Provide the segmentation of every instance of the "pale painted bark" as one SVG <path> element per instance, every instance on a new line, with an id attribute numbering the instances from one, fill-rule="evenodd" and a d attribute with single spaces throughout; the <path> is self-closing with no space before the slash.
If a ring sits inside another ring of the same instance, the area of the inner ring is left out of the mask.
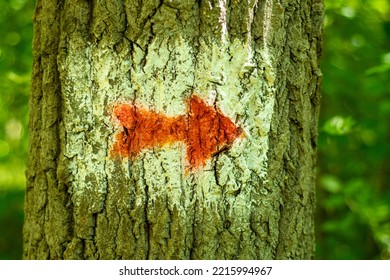
<path id="1" fill-rule="evenodd" d="M 26 195 L 26 215 L 24 231 L 24 258 L 29 259 L 310 259 L 314 253 L 314 173 L 320 86 L 319 56 L 321 49 L 322 1 L 189 1 L 135 1 L 127 0 L 71 1 L 38 0 L 35 19 L 34 62 L 30 119 L 30 153 Z M 184 142 L 143 151 L 136 159 L 113 157 L 110 153 L 116 134 L 123 129 L 111 112 L 115 104 L 128 102 L 172 116 L 186 113 L 186 103 L 191 94 L 196 94 L 231 118 L 244 132 L 229 149 L 215 155 L 202 168 L 188 172 Z"/>

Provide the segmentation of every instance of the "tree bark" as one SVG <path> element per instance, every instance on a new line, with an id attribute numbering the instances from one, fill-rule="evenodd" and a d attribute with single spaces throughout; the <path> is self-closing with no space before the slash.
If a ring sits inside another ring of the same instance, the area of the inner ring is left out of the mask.
<path id="1" fill-rule="evenodd" d="M 30 105 L 30 148 L 27 178 L 24 235 L 24 259 L 312 259 L 314 252 L 315 160 L 321 77 L 319 67 L 323 10 L 323 4 L 321 0 L 301 1 L 239 1 L 113 0 L 109 1 L 37 0 L 35 15 L 34 59 Z M 208 106 L 231 120 L 238 128 L 241 134 L 225 147 L 219 149 L 200 166 L 189 169 L 188 141 L 176 141 L 143 149 L 132 157 L 112 152 L 119 135 L 129 133 L 113 112 L 118 104 L 124 104 L 173 118 L 192 114 L 187 101 L 195 95 Z"/>

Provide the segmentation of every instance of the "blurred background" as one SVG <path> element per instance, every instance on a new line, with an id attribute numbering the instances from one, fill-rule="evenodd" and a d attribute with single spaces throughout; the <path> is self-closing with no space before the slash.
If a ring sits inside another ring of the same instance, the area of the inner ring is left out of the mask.
<path id="1" fill-rule="evenodd" d="M 0 259 L 20 259 L 22 255 L 22 236 L 25 175 L 28 141 L 28 99 L 30 87 L 30 81 L 32 62 L 32 18 L 35 1 L 27 0 L 0 0 Z"/>
<path id="2" fill-rule="evenodd" d="M 317 259 L 390 259 L 390 91 L 390 0 L 325 0 L 326 10 L 324 29 L 324 51 L 322 61 L 322 70 L 324 75 L 322 104 L 319 128 L 317 203 L 316 229 L 317 235 Z M 25 175 L 28 141 L 28 103 L 32 58 L 31 52 L 32 36 L 32 18 L 35 0 L 0 0 L 0 259 L 20 259 L 22 255 L 22 236 Z"/>

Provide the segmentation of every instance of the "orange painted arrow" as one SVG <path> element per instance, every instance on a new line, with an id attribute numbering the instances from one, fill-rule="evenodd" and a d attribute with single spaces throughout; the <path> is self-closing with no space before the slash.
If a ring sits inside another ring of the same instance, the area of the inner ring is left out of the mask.
<path id="1" fill-rule="evenodd" d="M 133 158 L 143 150 L 152 148 L 155 146 L 161 146 L 179 141 L 185 142 L 187 149 L 187 161 L 192 169 L 203 166 L 208 158 L 232 144 L 237 137 L 242 133 L 242 130 L 238 127 L 227 117 L 222 114 L 219 109 L 215 109 L 207 104 L 198 97 L 193 95 L 190 99 L 187 108 L 187 114 L 175 117 L 171 117 L 132 105 L 128 104 L 120 104 L 114 107 L 114 114 L 119 120 L 124 130 L 118 134 L 112 150 L 114 154 L 120 155 Z"/>

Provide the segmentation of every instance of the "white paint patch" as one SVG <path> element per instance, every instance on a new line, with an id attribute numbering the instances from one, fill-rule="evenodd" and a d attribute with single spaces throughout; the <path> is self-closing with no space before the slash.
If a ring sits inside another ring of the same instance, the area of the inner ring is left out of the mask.
<path id="1" fill-rule="evenodd" d="M 274 89 L 273 85 L 276 78 L 272 60 L 272 56 L 270 53 L 269 48 L 269 44 L 272 39 L 270 35 L 272 31 L 271 28 L 272 27 L 271 22 L 272 18 L 273 0 L 266 0 L 266 3 L 264 11 L 265 15 L 264 16 L 264 22 L 263 29 L 264 39 L 263 37 L 264 43 L 264 49 L 260 51 L 262 57 L 265 65 L 265 72 L 266 80 L 269 86 L 270 90 L 274 91 Z"/>
<path id="2" fill-rule="evenodd" d="M 272 9 L 273 4 L 273 0 L 266 0 L 264 12 L 264 16 L 263 33 L 263 38 L 265 49 L 268 50 L 268 46 L 271 30 Z"/>
<path id="3" fill-rule="evenodd" d="M 210 1 L 208 1 L 208 3 L 211 11 L 213 8 L 213 7 Z"/>
<path id="4" fill-rule="evenodd" d="M 67 56 L 59 58 L 59 64 L 62 88 L 63 110 L 63 119 L 65 127 L 65 147 L 64 156 L 72 161 L 69 167 L 74 178 L 72 189 L 74 203 L 78 204 L 86 191 L 95 194 L 96 199 L 91 202 L 90 207 L 92 212 L 99 212 L 103 206 L 102 199 L 107 192 L 107 182 L 106 165 L 112 141 L 113 127 L 112 117 L 109 112 L 111 104 L 119 100 L 125 100 L 121 96 L 126 92 L 126 98 L 132 93 L 128 74 L 131 62 L 107 49 L 101 49 L 91 46 L 80 48 L 75 47 L 70 40 Z"/>
<path id="5" fill-rule="evenodd" d="M 227 17 L 226 19 L 227 13 L 226 4 L 226 0 L 219 0 L 220 14 L 219 18 L 219 22 L 221 25 L 221 39 L 223 43 L 226 43 L 226 39 L 228 34 L 227 25 Z"/>
<path id="6" fill-rule="evenodd" d="M 236 140 L 229 150 L 208 161 L 205 167 L 191 175 L 185 167 L 185 146 L 179 143 L 145 152 L 131 164 L 144 171 L 143 178 L 137 184 L 147 184 L 150 203 L 163 197 L 184 216 L 187 208 L 194 204 L 192 191 L 204 199 L 204 205 L 213 205 L 221 195 L 230 195 L 240 189 L 251 188 L 251 178 L 253 174 L 266 181 L 267 167 L 268 138 L 274 105 L 274 89 L 275 71 L 272 62 L 272 58 L 266 43 L 263 50 L 254 51 L 249 36 L 246 42 L 239 41 L 227 42 L 226 9 L 226 0 L 220 0 L 220 19 L 223 45 L 208 45 L 200 40 L 199 52 L 194 60 L 194 48 L 182 38 L 177 38 L 172 49 L 173 42 L 166 39 L 151 42 L 146 53 L 135 45 L 131 54 L 129 50 L 118 54 L 109 49 L 91 45 L 85 48 L 78 49 L 69 41 L 68 53 L 60 60 L 60 64 L 63 98 L 63 112 L 65 128 L 65 156 L 70 159 L 69 167 L 75 179 L 72 187 L 75 204 L 79 203 L 85 192 L 96 194 L 96 198 L 91 203 L 91 211 L 101 211 L 107 189 L 108 180 L 113 180 L 112 170 L 122 170 L 129 179 L 128 161 L 124 159 L 123 166 L 119 169 L 108 155 L 117 134 L 121 129 L 111 116 L 112 105 L 116 103 L 129 102 L 172 116 L 185 114 L 187 110 L 187 101 L 190 95 L 195 93 L 211 104 L 216 103 L 222 112 L 244 130 L 242 137 Z M 230 199 L 229 203 L 235 204 L 231 211 L 247 211 L 252 202 Z M 264 25 L 265 41 L 270 31 L 270 17 L 273 13 L 266 9 L 268 23 Z M 252 22 L 256 1 L 248 10 Z M 193 190 L 193 177 L 197 183 Z M 135 202 L 142 204 L 144 200 L 140 199 Z M 218 175 L 215 179 L 214 167 Z"/>

